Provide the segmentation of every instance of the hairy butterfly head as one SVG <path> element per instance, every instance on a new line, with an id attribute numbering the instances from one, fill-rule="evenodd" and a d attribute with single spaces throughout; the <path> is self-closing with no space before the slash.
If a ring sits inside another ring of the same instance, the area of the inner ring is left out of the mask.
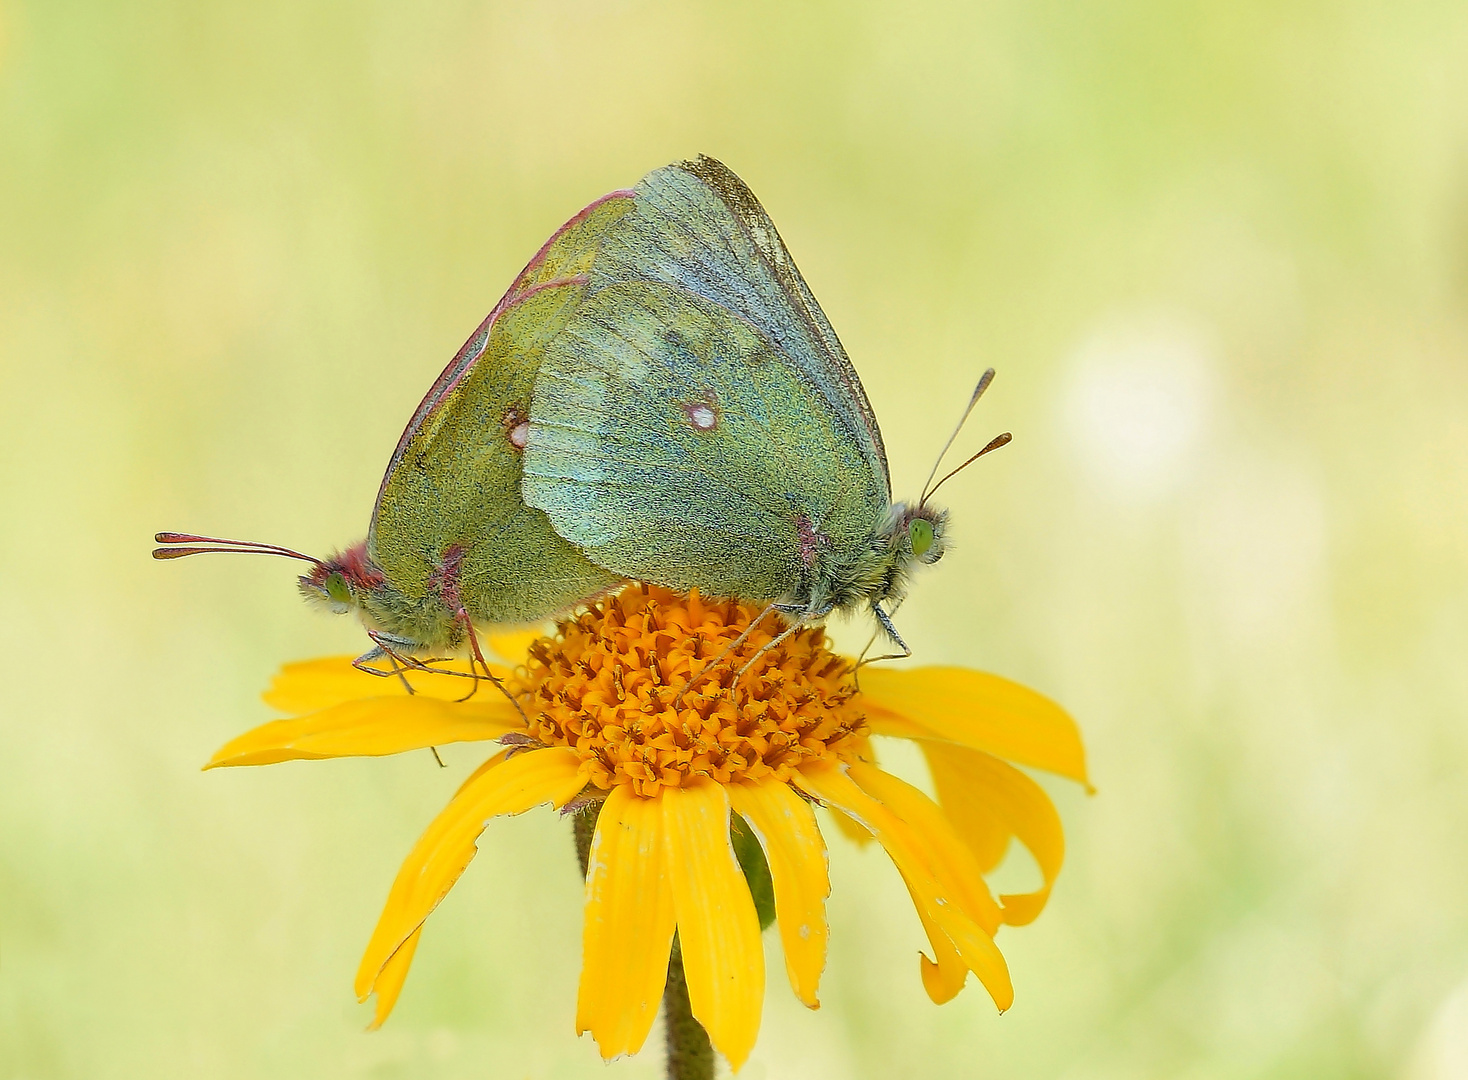
<path id="1" fill-rule="evenodd" d="M 336 614 L 342 614 L 365 609 L 373 596 L 381 590 L 385 583 L 384 574 L 366 555 L 366 542 L 362 541 L 321 561 L 309 573 L 299 577 L 298 586 L 301 593 L 307 600 Z"/>
<path id="2" fill-rule="evenodd" d="M 947 511 L 930 505 L 911 507 L 901 505 L 893 509 L 897 512 L 899 525 L 894 537 L 899 562 L 907 566 L 915 562 L 930 565 L 940 560 L 946 549 L 946 532 Z"/>
<path id="3" fill-rule="evenodd" d="M 850 594 L 839 597 L 835 606 L 844 606 L 860 597 L 866 600 L 879 602 L 900 601 L 906 593 L 910 574 L 916 566 L 936 563 L 945 554 L 947 512 L 928 503 L 916 506 L 900 503 L 891 507 L 885 525 L 878 533 L 871 554 L 871 562 L 856 570 L 856 587 Z"/>

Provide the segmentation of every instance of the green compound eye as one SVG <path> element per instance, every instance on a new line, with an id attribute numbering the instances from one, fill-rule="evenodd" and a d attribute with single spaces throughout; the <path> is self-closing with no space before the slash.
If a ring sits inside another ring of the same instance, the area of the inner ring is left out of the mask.
<path id="1" fill-rule="evenodd" d="M 913 555 L 920 558 L 931 548 L 934 540 L 934 533 L 932 525 L 926 518 L 915 518 L 910 522 L 909 529 L 910 542 Z"/>
<path id="2" fill-rule="evenodd" d="M 353 601 L 353 597 L 345 579 L 340 573 L 331 573 L 323 584 L 328 597 L 333 603 L 350 605 Z"/>

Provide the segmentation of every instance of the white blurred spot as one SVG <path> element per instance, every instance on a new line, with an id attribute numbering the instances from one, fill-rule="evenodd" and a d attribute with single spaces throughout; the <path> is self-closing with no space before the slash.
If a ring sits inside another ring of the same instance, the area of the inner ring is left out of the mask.
<path id="1" fill-rule="evenodd" d="M 1418 1043 L 1405 1076 L 1409 1080 L 1468 1080 L 1468 981 L 1457 987 L 1438 1007 Z"/>
<path id="2" fill-rule="evenodd" d="M 509 441 L 518 449 L 523 450 L 527 444 L 528 438 L 529 425 L 528 421 L 522 421 L 513 428 L 509 434 Z"/>
<path id="3" fill-rule="evenodd" d="M 1191 573 L 1205 586 L 1205 594 L 1220 629 L 1234 642 L 1275 646 L 1299 642 L 1307 620 L 1318 610 L 1327 554 L 1327 511 L 1320 489 L 1305 470 L 1289 462 L 1261 460 L 1241 452 L 1225 456 L 1222 475 L 1214 478 L 1198 504 L 1189 551 L 1195 560 Z"/>
<path id="4" fill-rule="evenodd" d="M 1154 316 L 1109 323 L 1094 330 L 1073 353 L 1064 399 L 1064 418 L 1074 446 L 1088 475 L 1109 493 L 1128 498 L 1153 498 L 1171 491 L 1190 470 L 1209 426 L 1215 390 L 1211 352 L 1201 332 L 1179 319 Z"/>

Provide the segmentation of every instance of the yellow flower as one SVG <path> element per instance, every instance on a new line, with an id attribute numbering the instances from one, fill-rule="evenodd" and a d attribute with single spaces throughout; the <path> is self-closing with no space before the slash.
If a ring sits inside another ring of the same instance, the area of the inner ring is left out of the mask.
<path id="1" fill-rule="evenodd" d="M 530 718 L 529 725 L 501 694 L 485 690 L 461 703 L 465 679 L 413 673 L 411 697 L 400 681 L 363 675 L 344 656 L 285 666 L 264 698 L 294 718 L 267 723 L 222 747 L 207 767 L 355 755 L 384 755 L 460 741 L 505 739 L 506 745 L 467 780 L 414 847 L 397 876 L 356 978 L 359 998 L 377 993 L 374 1027 L 387 1017 L 401 989 L 425 920 L 468 865 L 488 820 L 549 803 L 556 809 L 604 798 L 589 856 L 577 1028 L 593 1034 L 604 1058 L 640 1050 L 659 1008 L 675 929 L 680 942 L 693 1014 L 737 1070 L 756 1039 L 764 990 L 760 919 L 731 842 L 731 811 L 749 824 L 766 856 L 787 974 L 798 999 L 814 1009 L 826 950 L 827 863 L 814 807 L 829 806 L 845 829 L 885 847 L 909 889 L 934 955 L 920 957 L 921 980 L 932 1001 L 947 1002 L 974 972 L 1002 1011 L 1014 998 L 1007 966 L 993 939 L 1001 924 L 1027 924 L 1041 911 L 1062 862 L 1063 838 L 1057 813 L 1040 786 L 1008 761 L 1086 781 L 1083 751 L 1073 720 L 1050 700 L 997 676 L 954 668 L 862 668 L 859 693 L 849 660 L 831 653 L 820 627 L 806 627 L 757 659 L 736 685 L 734 675 L 780 628 L 763 624 L 678 700 L 679 691 L 748 627 L 761 608 L 633 584 L 530 644 L 523 667 L 500 671 Z M 926 755 L 938 801 L 876 766 L 870 735 L 914 739 Z M 1039 891 L 994 898 L 982 876 L 999 862 L 1012 836 L 1031 851 L 1043 875 Z"/>

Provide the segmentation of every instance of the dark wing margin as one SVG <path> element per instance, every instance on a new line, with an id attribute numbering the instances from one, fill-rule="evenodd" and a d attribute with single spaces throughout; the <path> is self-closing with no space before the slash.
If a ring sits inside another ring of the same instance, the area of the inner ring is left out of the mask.
<path id="1" fill-rule="evenodd" d="M 423 398 L 403 432 L 386 469 L 373 510 L 374 521 L 390 479 L 401 463 L 416 435 L 441 402 L 473 368 L 486 348 L 493 325 L 502 313 L 546 285 L 562 282 L 568 283 L 589 270 L 589 255 L 607 226 L 593 230 L 586 243 L 551 257 L 558 244 L 570 234 L 617 200 L 624 200 L 626 204 L 621 213 L 631 208 L 634 192 L 628 189 L 620 189 L 602 196 L 581 210 L 552 234 L 527 264 L 504 295 L 440 374 Z M 609 214 L 607 224 L 619 217 L 620 213 Z"/>
<path id="2" fill-rule="evenodd" d="M 835 332 L 805 281 L 772 221 L 748 186 L 722 162 L 701 154 L 696 160 L 684 161 L 675 166 L 701 180 L 724 202 L 790 301 L 792 309 L 821 351 L 859 412 L 882 464 L 884 477 L 888 475 L 888 463 L 877 420 L 857 373 Z"/>

